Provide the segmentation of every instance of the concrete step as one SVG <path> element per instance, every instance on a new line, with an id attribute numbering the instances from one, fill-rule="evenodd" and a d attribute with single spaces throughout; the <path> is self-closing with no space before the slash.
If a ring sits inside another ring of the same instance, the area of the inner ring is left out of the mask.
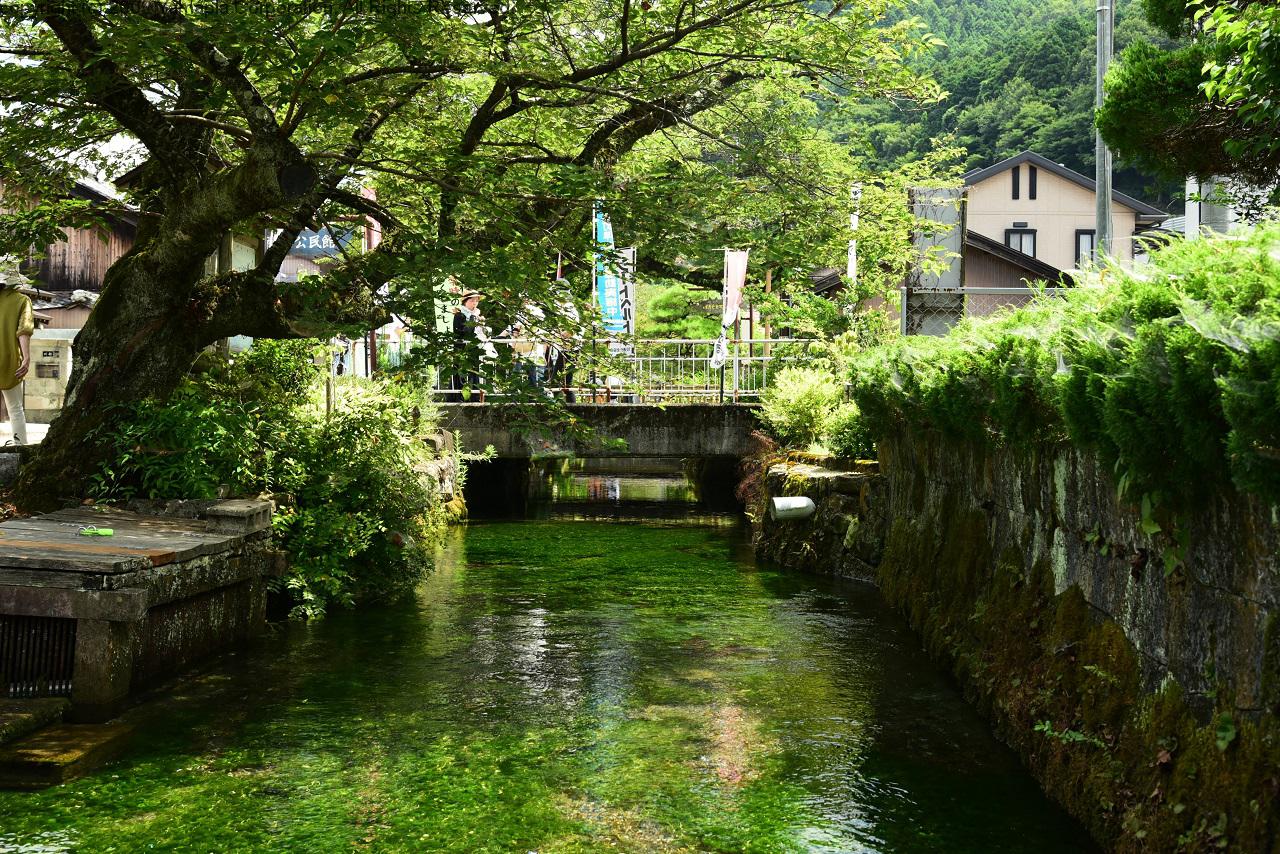
<path id="1" fill-rule="evenodd" d="M 132 725 L 118 721 L 104 724 L 60 724 L 48 727 L 0 748 L 0 788 L 39 789 L 65 782 L 90 772 L 118 755 L 124 748 L 133 729 Z"/>
<path id="2" fill-rule="evenodd" d="M 61 721 L 64 713 L 70 704 L 69 699 L 60 697 L 45 698 L 13 699 L 0 699 L 0 746 L 16 740 L 46 725 Z"/>

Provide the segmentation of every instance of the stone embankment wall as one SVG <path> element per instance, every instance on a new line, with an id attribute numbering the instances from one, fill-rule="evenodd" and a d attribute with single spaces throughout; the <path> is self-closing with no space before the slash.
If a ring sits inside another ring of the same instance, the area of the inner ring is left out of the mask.
<path id="1" fill-rule="evenodd" d="M 884 543 L 886 498 L 884 481 L 873 462 L 835 469 L 836 460 L 819 464 L 794 460 L 772 465 L 766 470 L 763 496 L 807 496 L 813 500 L 817 509 L 813 518 L 803 521 L 773 521 L 763 506 L 749 508 L 757 527 L 754 543 L 757 554 L 783 566 L 815 572 L 870 581 L 876 581 L 876 568 L 881 562 Z"/>
<path id="2" fill-rule="evenodd" d="M 467 518 L 467 509 L 461 486 L 460 468 L 463 464 L 458 454 L 454 434 L 447 429 L 423 438 L 425 442 L 431 449 L 435 458 L 417 468 L 416 474 L 427 482 L 434 490 L 445 511 L 448 522 L 457 522 Z"/>
<path id="3" fill-rule="evenodd" d="M 807 464 L 775 464 L 765 476 L 765 495 L 809 495 L 819 509 L 809 521 L 777 522 L 760 517 L 756 540 L 758 552 L 784 565 L 874 580 L 921 634 L 929 651 L 955 673 L 969 698 L 989 716 L 998 734 L 1018 751 L 1046 789 L 1109 847 L 1121 851 L 1280 850 L 1280 523 L 1275 509 L 1238 494 L 1205 495 L 1201 512 L 1179 519 L 1118 499 L 1114 481 L 1089 454 L 1062 445 L 1028 451 L 989 448 L 923 435 L 902 435 L 880 443 L 881 471 L 838 472 Z"/>

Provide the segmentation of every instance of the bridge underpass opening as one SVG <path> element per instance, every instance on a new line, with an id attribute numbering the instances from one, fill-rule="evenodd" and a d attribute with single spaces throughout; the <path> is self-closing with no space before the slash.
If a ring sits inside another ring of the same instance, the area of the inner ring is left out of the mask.
<path id="1" fill-rule="evenodd" d="M 481 519 L 543 518 L 560 513 L 586 514 L 594 518 L 649 516 L 686 518 L 691 516 L 737 514 L 744 508 L 735 495 L 741 458 L 730 456 L 688 458 L 631 456 L 620 458 L 556 458 L 536 460 L 500 457 L 469 462 L 463 490 L 470 517 Z"/>

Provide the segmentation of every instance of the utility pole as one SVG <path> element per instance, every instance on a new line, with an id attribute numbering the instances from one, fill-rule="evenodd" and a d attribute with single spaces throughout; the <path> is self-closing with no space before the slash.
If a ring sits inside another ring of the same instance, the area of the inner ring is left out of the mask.
<path id="1" fill-rule="evenodd" d="M 1112 165 L 1111 152 L 1095 126 L 1096 217 L 1095 238 L 1095 252 L 1099 257 L 1111 255 L 1113 230 L 1112 211 Z M 1095 106 L 1101 108 L 1105 95 L 1105 78 L 1113 51 L 1114 0 L 1097 0 L 1097 44 Z"/>

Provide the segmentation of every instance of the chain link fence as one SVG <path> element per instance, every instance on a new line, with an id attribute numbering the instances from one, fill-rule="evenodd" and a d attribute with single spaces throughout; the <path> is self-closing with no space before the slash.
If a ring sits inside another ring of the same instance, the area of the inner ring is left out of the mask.
<path id="1" fill-rule="evenodd" d="M 1058 288 L 970 287 L 948 289 L 904 288 L 900 292 L 900 332 L 905 335 L 944 335 L 965 317 L 984 316 L 1024 306 L 1039 298 L 1060 296 L 1064 289 Z"/>

